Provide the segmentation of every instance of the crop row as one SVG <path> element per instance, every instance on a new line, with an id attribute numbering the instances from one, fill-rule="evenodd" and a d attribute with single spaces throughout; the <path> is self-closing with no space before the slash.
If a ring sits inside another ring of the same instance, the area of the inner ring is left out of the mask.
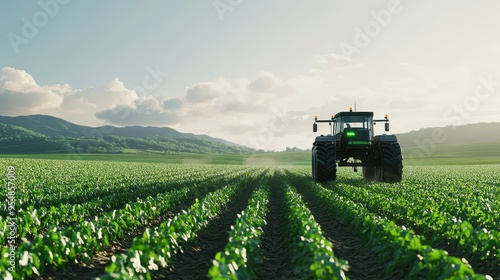
<path id="1" fill-rule="evenodd" d="M 138 199 L 143 199 L 149 197 L 153 197 L 161 193 L 181 188 L 186 185 L 194 185 L 202 183 L 213 178 L 217 178 L 222 183 L 238 177 L 241 173 L 235 169 L 216 172 L 206 171 L 200 171 L 196 177 L 190 172 L 179 172 L 180 174 L 175 177 L 176 179 L 162 185 L 158 184 L 154 187 L 137 187 L 132 191 L 117 186 L 114 194 L 79 204 L 61 204 L 57 206 L 35 208 L 32 204 L 27 209 L 19 208 L 16 214 L 17 234 L 20 238 L 28 235 L 36 235 L 41 229 L 49 230 L 49 225 L 52 227 L 59 227 L 67 225 L 71 223 L 79 224 L 93 216 L 122 207 L 128 202 L 132 202 Z M 2 238 L 5 236 L 6 226 L 1 226 L 2 223 L 0 219 L 0 244 L 4 244 Z M 132 186 L 135 182 L 133 181 L 128 183 Z M 239 170 L 245 170 L 239 167 Z"/>
<path id="2" fill-rule="evenodd" d="M 286 186 L 286 199 L 289 209 L 289 218 L 290 234 L 292 241 L 292 254 L 296 272 L 301 278 L 310 279 L 347 279 L 344 271 L 347 271 L 348 266 L 346 261 L 337 259 L 334 255 L 333 244 L 325 238 L 320 227 L 299 194 L 292 188 L 292 187 Z"/>
<path id="3" fill-rule="evenodd" d="M 229 239 L 223 251 L 217 253 L 213 261 L 213 265 L 208 272 L 209 278 L 218 280 L 227 279 L 250 279 L 256 277 L 256 272 L 262 265 L 264 258 L 261 253 L 261 237 L 263 233 L 263 228 L 266 223 L 265 218 L 268 211 L 269 183 L 269 178 L 265 177 L 259 184 L 260 184 L 250 199 L 247 207 L 238 216 L 235 225 L 231 226 L 231 231 L 229 234 Z"/>
<path id="4" fill-rule="evenodd" d="M 17 165 L 17 179 L 18 187 L 15 195 L 16 209 L 25 209 L 31 206 L 37 209 L 44 207 L 50 209 L 51 206 L 57 207 L 62 204 L 67 205 L 80 204 L 98 200 L 109 200 L 113 201 L 113 197 L 120 193 L 129 193 L 134 194 L 138 197 L 144 197 L 149 194 L 142 194 L 143 189 L 151 192 L 156 189 L 158 193 L 164 191 L 165 187 L 176 183 L 187 176 L 197 177 L 201 179 L 214 173 L 221 173 L 220 167 L 205 165 L 182 165 L 127 163 L 53 161 L 31 160 L 14 160 L 11 165 Z M 1 188 L 0 193 L 0 201 L 4 201 L 7 197 L 6 188 Z M 0 210 L 0 216 L 6 216 L 6 211 L 4 204 Z M 245 167 L 228 167 L 229 171 L 243 168 Z"/>
<path id="5" fill-rule="evenodd" d="M 409 270 L 409 278 L 417 278 L 434 279 L 439 278 L 446 279 L 450 278 L 459 279 L 487 279 L 482 275 L 476 274 L 471 267 L 460 259 L 450 256 L 442 250 L 435 249 L 426 244 L 425 238 L 415 234 L 412 230 L 405 227 L 396 225 L 393 221 L 388 220 L 370 212 L 361 203 L 357 203 L 344 196 L 338 195 L 335 191 L 329 190 L 318 184 L 303 179 L 296 181 L 302 192 L 310 192 L 316 201 L 323 207 L 325 212 L 336 213 L 335 218 L 354 227 L 359 233 L 369 237 L 370 247 L 389 261 L 387 273 L 397 268 Z"/>
<path id="6" fill-rule="evenodd" d="M 16 251 L 20 259 L 20 267 L 16 271 L 16 276 L 23 277 L 43 273 L 44 268 L 48 265 L 58 267 L 70 261 L 87 263 L 91 261 L 95 250 L 100 250 L 109 245 L 111 241 L 121 237 L 127 232 L 134 230 L 138 227 L 147 225 L 167 211 L 171 211 L 180 206 L 194 200 L 197 196 L 205 194 L 220 188 L 219 178 L 212 178 L 203 184 L 190 186 L 159 195 L 155 198 L 149 197 L 145 200 L 139 200 L 133 203 L 126 204 L 124 208 L 105 213 L 91 221 L 86 221 L 82 224 L 74 227 L 68 227 L 60 230 L 56 227 L 52 228 L 46 233 L 42 235 L 37 235 L 30 243 L 26 240 L 20 244 Z M 237 185 L 244 185 L 249 180 L 255 177 L 260 171 L 250 170 L 238 176 Z M 0 271 L 9 266 L 5 258 L 0 263 Z M 6 247 L 1 254 L 9 253 Z"/>
<path id="7" fill-rule="evenodd" d="M 499 165 L 478 165 L 474 166 L 434 166 L 431 168 L 408 168 L 408 176 L 401 185 L 401 187 L 409 186 L 412 191 L 416 191 L 426 197 L 440 201 L 437 203 L 451 204 L 451 208 L 455 207 L 459 210 L 464 207 L 472 207 L 481 209 L 487 211 L 500 211 L 500 190 L 498 187 L 500 184 L 500 174 L 498 171 Z"/>
<path id="8" fill-rule="evenodd" d="M 135 238 L 133 244 L 126 253 L 113 256 L 111 262 L 106 268 L 106 274 L 101 277 L 103 279 L 133 279 L 142 278 L 151 279 L 151 272 L 167 266 L 172 256 L 178 252 L 184 250 L 187 245 L 196 238 L 198 232 L 207 226 L 211 220 L 215 218 L 221 211 L 223 207 L 229 202 L 250 183 L 248 179 L 236 185 L 230 185 L 211 193 L 201 201 L 197 200 L 187 211 L 184 211 L 168 221 L 161 223 L 157 228 L 147 228 L 140 238 Z M 253 175 L 252 180 L 257 179 Z"/>
<path id="9" fill-rule="evenodd" d="M 17 159 L 10 161 L 11 165 L 18 166 L 17 173 L 18 189 L 16 193 L 16 205 L 20 208 L 26 208 L 31 205 L 37 208 L 55 206 L 62 204 L 82 203 L 115 194 L 120 190 L 125 191 L 136 191 L 140 187 L 153 186 L 160 186 L 168 182 L 175 182 L 177 175 L 185 173 L 195 173 L 199 170 L 194 166 L 184 166 L 152 164 L 95 162 L 38 160 Z M 216 168 L 204 165 L 203 170 L 214 172 Z M 5 191 L 0 191 L 0 200 L 4 200 L 6 196 Z"/>
<path id="10" fill-rule="evenodd" d="M 431 174 L 424 174 L 421 172 L 412 172 L 410 168 L 409 172 L 413 177 L 407 181 L 394 186 L 390 186 L 386 184 L 378 184 L 362 183 L 357 185 L 371 191 L 379 193 L 387 196 L 396 197 L 402 201 L 410 201 L 415 204 L 420 205 L 425 204 L 430 211 L 445 212 L 459 219 L 469 221 L 474 228 L 483 229 L 481 228 L 492 229 L 500 228 L 500 206 L 495 198 L 495 193 L 499 190 L 493 185 L 489 185 L 483 182 L 478 182 L 470 177 L 468 182 L 461 179 L 455 179 L 451 180 L 443 178 L 433 179 Z M 425 177 L 416 181 L 414 177 Z"/>
<path id="11" fill-rule="evenodd" d="M 483 259 L 495 259 L 500 260 L 500 232 L 496 230 L 489 230 L 485 228 L 479 229 L 475 229 L 468 221 L 460 219 L 445 211 L 440 210 L 440 207 L 431 200 L 423 199 L 417 195 L 411 197 L 399 195 L 393 193 L 387 194 L 381 194 L 385 191 L 381 185 L 377 190 L 379 193 L 372 192 L 367 185 L 363 187 L 339 183 L 335 186 L 335 191 L 344 197 L 349 198 L 364 205 L 370 211 L 386 217 L 398 223 L 411 226 L 419 230 L 422 234 L 435 239 L 444 239 L 453 244 L 469 255 L 476 255 Z M 480 212 L 480 210 L 471 208 L 466 210 L 470 212 Z"/>
<path id="12" fill-rule="evenodd" d="M 288 254 L 292 256 L 292 261 L 295 268 L 294 275 L 307 279 L 346 279 L 344 272 L 348 267 L 346 262 L 338 259 L 334 256 L 332 243 L 324 237 L 320 227 L 298 193 L 290 186 L 286 184 L 286 177 L 278 170 L 271 182 L 272 186 L 266 186 L 255 193 L 246 210 L 241 213 L 231 231 L 229 241 L 224 250 L 215 255 L 214 264 L 208 274 L 213 279 L 249 279 L 255 277 L 261 266 L 263 258 L 261 247 L 262 227 L 264 223 L 264 216 L 267 211 L 267 206 L 258 207 L 267 201 L 269 187 L 278 189 L 279 197 L 283 202 L 283 210 L 287 218 L 281 232 L 287 245 Z"/>
<path id="13" fill-rule="evenodd" d="M 100 279 L 122 279 L 143 278 L 150 279 L 153 271 L 167 267 L 173 255 L 186 249 L 196 237 L 198 232 L 207 226 L 213 218 L 219 214 L 221 207 L 234 198 L 236 192 L 241 191 L 234 188 L 225 188 L 209 195 L 204 201 L 195 203 L 187 212 L 183 212 L 167 222 L 161 224 L 158 228 L 146 230 L 141 238 L 135 239 L 133 244 L 126 254 L 121 254 L 113 257 L 112 262 L 106 269 L 106 273 Z M 286 185 L 284 174 L 278 175 L 274 178 L 272 187 L 281 188 L 281 199 L 285 201 L 285 208 L 281 210 L 286 212 L 288 217 L 283 233 L 290 244 L 289 249 L 292 256 L 296 275 L 307 278 L 347 279 L 344 272 L 347 268 L 347 262 L 337 259 L 334 255 L 331 242 L 324 237 L 319 226 L 298 193 L 291 187 Z M 261 252 L 261 238 L 266 214 L 268 210 L 270 179 L 268 174 L 259 182 L 259 186 L 252 195 L 246 208 L 239 215 L 231 229 L 228 242 L 223 250 L 217 253 L 213 261 L 213 265 L 207 273 L 213 279 L 244 279 L 253 278 L 259 270 L 264 258 Z"/>

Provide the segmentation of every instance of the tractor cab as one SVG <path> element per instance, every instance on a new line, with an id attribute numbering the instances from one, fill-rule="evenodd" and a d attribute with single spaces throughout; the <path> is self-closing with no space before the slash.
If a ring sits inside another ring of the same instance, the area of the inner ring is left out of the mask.
<path id="1" fill-rule="evenodd" d="M 338 139 L 342 137 L 352 144 L 367 144 L 369 145 L 374 136 L 373 131 L 373 112 L 341 112 L 334 116 L 335 123 L 334 121 L 333 134 Z"/>

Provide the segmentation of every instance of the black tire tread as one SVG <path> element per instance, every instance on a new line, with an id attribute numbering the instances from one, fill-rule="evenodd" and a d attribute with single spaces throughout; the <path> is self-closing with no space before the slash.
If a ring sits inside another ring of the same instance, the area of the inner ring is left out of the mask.
<path id="1" fill-rule="evenodd" d="M 378 179 L 383 182 L 394 183 L 402 181 L 403 167 L 403 161 L 400 144 L 396 142 L 391 142 L 389 143 L 381 143 L 380 147 L 382 166 L 382 176 Z"/>
<path id="2" fill-rule="evenodd" d="M 336 178 L 336 152 L 334 143 L 322 142 L 317 142 L 316 145 L 316 175 L 315 179 L 319 182 L 323 182 L 337 179 Z"/>

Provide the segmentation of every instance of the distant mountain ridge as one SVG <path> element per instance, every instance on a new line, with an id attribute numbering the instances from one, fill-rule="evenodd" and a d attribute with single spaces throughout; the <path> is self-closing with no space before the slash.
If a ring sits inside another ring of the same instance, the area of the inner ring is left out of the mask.
<path id="1" fill-rule="evenodd" d="M 204 139 L 223 143 L 225 144 L 238 146 L 240 145 L 218 138 L 214 138 L 204 134 L 198 135 L 190 133 L 183 133 L 169 127 L 133 126 L 121 127 L 107 126 L 93 127 L 74 124 L 63 119 L 51 116 L 37 114 L 39 115 L 20 116 L 16 117 L 0 116 L 0 123 L 12 125 L 20 127 L 48 136 L 81 137 L 88 137 L 118 136 L 140 138 L 144 138 L 153 136 L 186 137 L 188 138 L 197 137 Z"/>
<path id="2" fill-rule="evenodd" d="M 56 117 L 44 115 L 31 115 L 14 117 L 0 116 L 0 153 L 29 152 L 37 152 L 122 152 L 126 149 L 135 149 L 167 153 L 189 152 L 187 153 L 248 153 L 256 150 L 206 135 L 197 135 L 190 133 L 183 133 L 169 127 L 145 127 L 139 126 L 119 127 L 109 126 L 93 127 L 78 125 Z M 20 147 L 25 147 L 22 151 Z"/>
<path id="3" fill-rule="evenodd" d="M 405 133 L 397 134 L 398 140 L 402 148 L 410 148 L 434 145 L 438 146 L 443 145 L 450 145 L 465 144 L 500 141 L 500 123 L 477 123 L 475 124 L 468 124 L 456 126 L 452 126 L 428 128 L 422 128 L 422 129 Z"/>

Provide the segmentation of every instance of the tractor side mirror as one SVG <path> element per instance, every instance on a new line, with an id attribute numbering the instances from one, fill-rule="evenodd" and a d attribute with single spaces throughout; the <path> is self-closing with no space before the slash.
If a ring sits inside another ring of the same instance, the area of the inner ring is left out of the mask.
<path id="1" fill-rule="evenodd" d="M 389 131 L 389 124 L 387 121 L 385 124 L 385 131 Z"/>
<path id="2" fill-rule="evenodd" d="M 317 125 L 315 122 L 313 125 L 313 132 L 317 132 Z"/>

